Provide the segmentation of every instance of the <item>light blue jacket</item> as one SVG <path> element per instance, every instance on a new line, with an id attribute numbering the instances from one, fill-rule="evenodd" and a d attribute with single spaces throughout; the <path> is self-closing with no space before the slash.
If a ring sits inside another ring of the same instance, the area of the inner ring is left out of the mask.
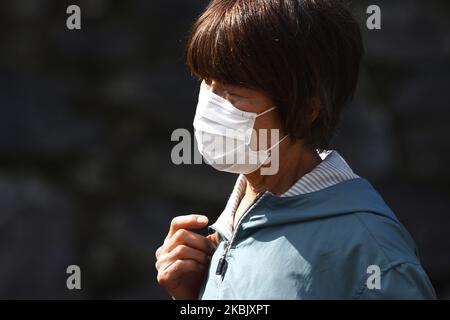
<path id="1" fill-rule="evenodd" d="M 358 178 L 343 182 L 316 192 L 289 197 L 278 197 L 268 192 L 263 193 L 244 214 L 232 237 L 228 239 L 222 234 L 218 248 L 212 258 L 209 270 L 199 294 L 199 299 L 435 299 L 435 291 L 420 263 L 414 241 L 389 208 L 367 180 Z"/>

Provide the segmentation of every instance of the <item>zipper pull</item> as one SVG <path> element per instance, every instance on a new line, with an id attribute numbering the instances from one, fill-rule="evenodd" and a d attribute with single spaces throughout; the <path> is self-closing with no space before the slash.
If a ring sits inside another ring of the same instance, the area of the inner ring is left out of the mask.
<path id="1" fill-rule="evenodd" d="M 226 241 L 224 243 L 224 250 L 222 255 L 220 259 L 219 260 L 218 265 L 216 271 L 216 275 L 221 275 L 223 276 L 226 270 L 226 263 L 227 265 L 226 256 L 228 251 L 229 243 L 230 242 Z"/>

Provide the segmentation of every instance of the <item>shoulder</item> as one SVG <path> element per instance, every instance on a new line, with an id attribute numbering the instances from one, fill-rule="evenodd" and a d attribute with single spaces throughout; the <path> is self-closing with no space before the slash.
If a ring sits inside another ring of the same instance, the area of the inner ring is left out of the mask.
<path id="1" fill-rule="evenodd" d="M 361 211 L 334 217 L 322 222 L 321 234 L 325 238 L 328 249 L 341 253 L 341 257 L 348 260 L 349 256 L 356 260 L 362 259 L 375 262 L 379 265 L 387 268 L 392 265 L 403 263 L 419 263 L 416 245 L 410 234 L 398 220 L 394 215 L 387 215 L 374 212 L 369 212 Z"/>
<path id="2" fill-rule="evenodd" d="M 329 221 L 328 239 L 326 253 L 327 258 L 326 262 L 333 268 L 333 276 L 340 275 L 342 279 L 353 284 L 348 287 L 347 293 L 352 293 L 348 298 L 369 299 L 435 299 L 435 293 L 429 278 L 421 265 L 414 240 L 400 222 L 394 216 L 362 211 L 338 217 Z M 369 284 L 372 276 L 380 278 L 379 287 L 371 288 Z"/>
<path id="3" fill-rule="evenodd" d="M 288 229 L 297 230 L 297 236 L 288 237 L 289 243 L 309 262 L 311 273 L 311 296 L 316 298 L 345 299 L 434 299 L 435 295 L 433 287 L 417 256 L 414 242 L 408 233 L 398 220 L 385 216 L 369 212 L 355 212 L 355 213 L 343 215 L 299 225 L 291 225 Z M 371 281 L 371 276 L 380 277 L 380 287 L 372 289 L 367 283 Z"/>

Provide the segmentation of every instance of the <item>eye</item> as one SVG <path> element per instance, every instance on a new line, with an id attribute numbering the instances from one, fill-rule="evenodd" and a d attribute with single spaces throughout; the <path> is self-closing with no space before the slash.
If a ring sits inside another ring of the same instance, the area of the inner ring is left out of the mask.
<path id="1" fill-rule="evenodd" d="M 230 97 L 238 98 L 242 98 L 244 97 L 234 92 L 226 91 L 226 95 Z"/>

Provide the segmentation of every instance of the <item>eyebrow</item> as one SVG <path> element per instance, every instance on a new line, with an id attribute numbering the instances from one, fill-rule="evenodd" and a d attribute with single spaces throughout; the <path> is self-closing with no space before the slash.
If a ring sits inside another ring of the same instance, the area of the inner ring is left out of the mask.
<path id="1" fill-rule="evenodd" d="M 223 88 L 231 94 L 242 97 L 246 97 L 250 98 L 253 96 L 250 91 L 249 93 L 248 90 L 248 89 L 244 87 L 240 87 L 235 85 L 222 85 Z M 244 91 L 245 92 L 240 92 L 240 91 Z M 237 91 L 239 92 L 236 92 Z"/>

